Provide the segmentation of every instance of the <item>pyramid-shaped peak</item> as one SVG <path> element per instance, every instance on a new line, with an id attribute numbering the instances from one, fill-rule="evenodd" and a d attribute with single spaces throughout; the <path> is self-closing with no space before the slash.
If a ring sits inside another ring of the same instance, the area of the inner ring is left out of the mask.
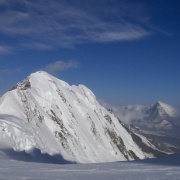
<path id="1" fill-rule="evenodd" d="M 70 85 L 66 82 L 57 78 L 54 76 L 45 71 L 39 71 L 32 73 L 26 78 L 20 82 L 19 82 L 8 91 L 10 91 L 18 89 L 21 90 L 26 90 L 32 88 L 39 91 L 45 92 L 49 91 L 52 92 L 57 90 L 53 88 L 56 86 L 56 88 L 60 88 L 66 89 L 70 91 L 75 90 L 75 91 L 79 91 L 85 95 L 86 95 L 86 97 L 92 100 L 92 103 L 96 98 L 94 94 L 89 88 L 82 84 L 76 85 Z"/>
<path id="2" fill-rule="evenodd" d="M 162 102 L 161 101 L 157 101 L 156 104 L 155 102 L 153 106 L 161 106 Z"/>
<path id="3" fill-rule="evenodd" d="M 47 86 L 48 89 L 49 84 L 48 86 L 49 82 L 50 82 L 54 84 L 58 84 L 67 89 L 71 89 L 71 87 L 68 83 L 64 81 L 59 79 L 45 71 L 37 71 L 37 72 L 30 74 L 29 78 L 31 83 L 37 86 Z"/>
<path id="4" fill-rule="evenodd" d="M 157 101 L 154 105 L 156 108 L 160 108 L 167 114 L 171 117 L 176 117 L 177 111 L 176 113 L 176 108 L 175 108 L 172 106 L 161 101 Z"/>

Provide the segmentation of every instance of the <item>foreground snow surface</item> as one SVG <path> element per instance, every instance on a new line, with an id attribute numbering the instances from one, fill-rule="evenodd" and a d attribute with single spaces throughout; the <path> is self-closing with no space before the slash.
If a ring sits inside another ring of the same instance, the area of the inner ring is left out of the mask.
<path id="1" fill-rule="evenodd" d="M 98 179 L 109 180 L 109 179 L 114 180 L 118 179 L 121 180 L 155 180 L 155 179 L 159 180 L 163 179 L 164 180 L 180 180 L 180 155 L 173 156 L 157 159 L 152 159 L 139 161 L 123 162 L 108 163 L 100 164 L 73 164 L 65 165 L 53 164 L 30 162 L 26 162 L 14 160 L 7 157 L 3 157 L 1 154 L 0 159 L 0 179 L 9 179 L 13 180 L 28 179 L 44 179 L 42 180 L 50 179 L 57 180 L 55 179 L 62 180 L 75 180 L 75 179 L 79 180 L 83 179 L 90 180 L 94 180 Z"/>

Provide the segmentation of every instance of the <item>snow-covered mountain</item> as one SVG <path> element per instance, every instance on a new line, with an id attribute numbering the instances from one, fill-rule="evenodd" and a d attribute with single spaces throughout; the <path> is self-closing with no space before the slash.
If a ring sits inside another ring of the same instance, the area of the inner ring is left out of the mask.
<path id="1" fill-rule="evenodd" d="M 143 152 L 141 145 L 144 144 L 154 150 L 157 150 L 148 140 L 144 138 L 140 145 L 135 141 L 133 139 L 132 133 L 125 128 L 113 114 L 100 105 L 92 91 L 83 85 L 75 86 L 76 85 L 71 86 L 65 82 L 56 78 L 45 72 L 41 71 L 32 74 L 27 78 L 13 87 L 10 91 L 3 95 L 0 100 L 0 147 L 6 149 L 13 149 L 18 152 L 24 151 L 30 153 L 37 149 L 42 153 L 52 156 L 57 155 L 61 155 L 63 159 L 73 162 L 85 163 L 98 162 L 125 161 L 124 160 L 142 159 L 146 157 L 153 157 L 152 152 Z"/>
<path id="2" fill-rule="evenodd" d="M 111 110 L 126 126 L 130 127 L 131 131 L 135 130 L 137 132 L 141 134 L 147 138 L 153 139 L 154 142 L 157 141 L 155 146 L 158 148 L 160 143 L 163 149 L 168 151 L 172 153 L 175 153 L 180 152 L 180 118 L 178 114 L 178 112 L 176 108 L 163 102 L 157 101 L 157 102 L 150 106 L 137 105 L 121 106 L 113 106 L 105 104 L 106 108 Z"/>
<path id="3" fill-rule="evenodd" d="M 120 118 L 122 122 L 129 125 L 134 124 L 132 125 L 144 126 L 159 129 L 171 129 L 173 128 L 174 120 L 178 118 L 178 113 L 176 108 L 172 106 L 159 101 L 157 101 L 157 102 L 150 106 L 137 105 L 119 106 L 112 106 L 108 104 L 104 104 L 107 109 L 112 109 L 112 112 Z"/>
<path id="4" fill-rule="evenodd" d="M 177 112 L 176 112 L 177 110 L 172 106 L 159 101 L 157 102 L 149 108 L 149 112 L 146 112 L 150 114 L 150 118 L 153 119 L 168 119 L 172 117 L 176 117 L 177 116 Z"/>
<path id="5" fill-rule="evenodd" d="M 173 107 L 169 105 L 159 101 L 157 102 L 148 108 L 147 109 L 145 113 L 146 115 L 145 120 L 148 121 L 147 125 L 151 128 L 153 128 L 161 130 L 173 130 L 175 125 L 175 122 L 173 121 L 177 116 L 177 110 Z"/>

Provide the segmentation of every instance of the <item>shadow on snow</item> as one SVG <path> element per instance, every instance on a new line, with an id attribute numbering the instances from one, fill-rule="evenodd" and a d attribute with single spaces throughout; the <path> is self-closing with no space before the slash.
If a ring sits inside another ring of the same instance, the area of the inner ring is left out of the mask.
<path id="1" fill-rule="evenodd" d="M 145 164 L 164 165 L 176 166 L 180 166 L 180 154 L 174 154 L 172 155 L 168 155 L 163 157 L 148 159 L 135 161 L 131 161 L 131 163 L 136 163 Z"/>
<path id="2" fill-rule="evenodd" d="M 69 161 L 64 159 L 62 155 L 58 154 L 52 156 L 46 153 L 45 154 L 41 153 L 41 151 L 39 149 L 35 148 L 29 153 L 24 152 L 26 151 L 17 152 L 11 149 L 1 149 L 1 153 L 2 151 L 4 155 L 11 159 L 21 161 L 30 162 L 43 163 L 60 164 L 76 164 L 75 162 Z"/>

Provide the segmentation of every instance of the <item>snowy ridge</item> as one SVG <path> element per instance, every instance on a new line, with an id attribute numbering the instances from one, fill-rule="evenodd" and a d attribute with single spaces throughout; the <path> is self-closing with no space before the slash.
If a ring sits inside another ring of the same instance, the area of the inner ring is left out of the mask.
<path id="1" fill-rule="evenodd" d="M 43 153 L 51 155 L 61 154 L 65 160 L 81 163 L 107 162 L 140 159 L 147 157 L 140 148 L 133 140 L 129 132 L 121 125 L 116 117 L 99 104 L 91 90 L 83 85 L 75 86 L 76 85 L 71 86 L 65 82 L 58 79 L 45 72 L 41 71 L 30 75 L 29 77 L 15 86 L 0 99 L 0 136 L 2 137 L 0 143 L 1 147 L 7 147 L 12 148 L 16 151 L 23 151 L 30 152 L 34 149 L 38 149 Z"/>

